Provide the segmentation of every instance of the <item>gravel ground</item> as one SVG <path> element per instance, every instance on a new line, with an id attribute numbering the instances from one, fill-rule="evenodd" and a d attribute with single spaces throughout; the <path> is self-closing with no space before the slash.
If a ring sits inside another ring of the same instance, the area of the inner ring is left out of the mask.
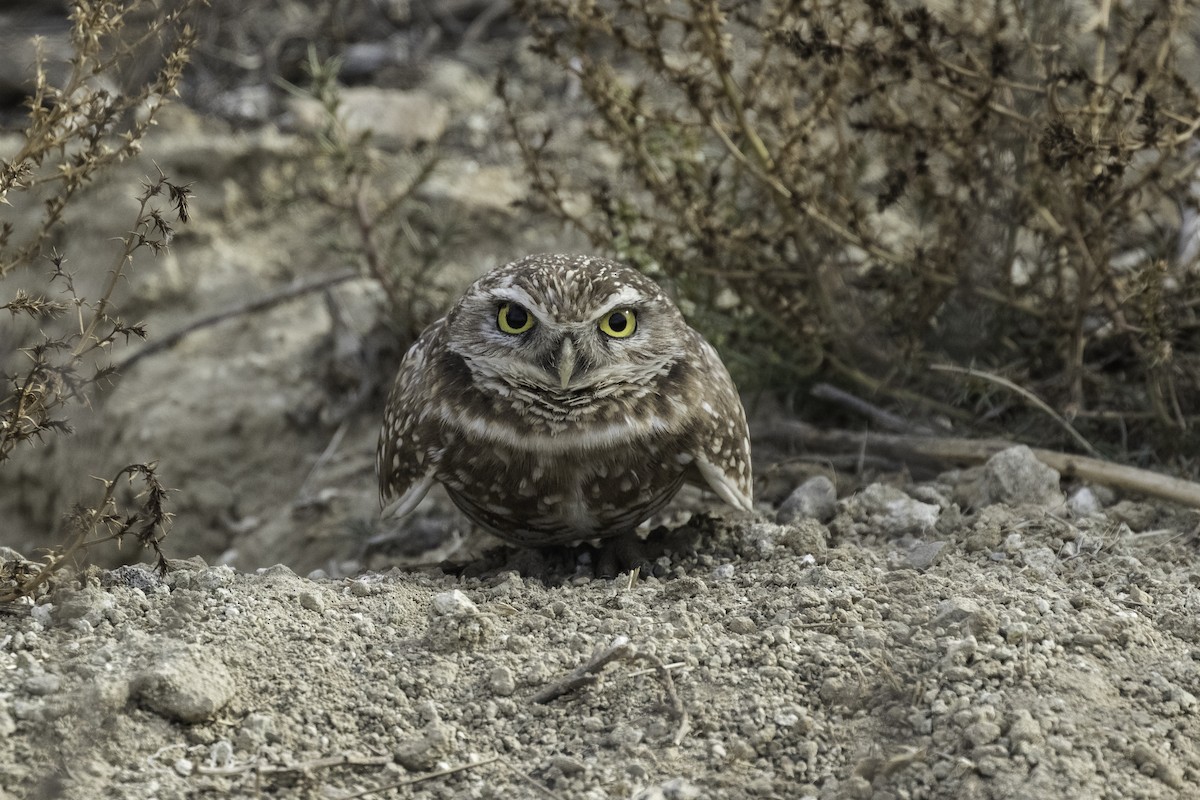
<path id="1" fill-rule="evenodd" d="M 965 516 L 949 498 L 981 477 L 961 475 L 900 489 L 875 483 L 825 509 L 828 523 L 784 509 L 779 525 L 767 507 L 751 521 L 700 513 L 670 538 L 675 544 L 636 580 L 560 574 L 547 562 L 521 574 L 502 565 L 475 564 L 471 575 L 395 570 L 339 580 L 272 567 L 249 574 L 192 560 L 161 579 L 138 565 L 100 571 L 5 620 L 0 649 L 0 797 L 348 797 L 371 788 L 422 781 L 369 795 L 382 797 L 741 798 L 1186 798 L 1200 794 L 1199 570 L 1183 513 L 1127 500 L 1097 509 L 1097 489 L 1054 500 L 1058 481 L 1017 448 L 1004 475 L 981 478 L 993 487 L 1012 484 L 1013 464 L 1039 505 L 992 504 Z M 562 683 L 583 666 L 583 680 Z"/>

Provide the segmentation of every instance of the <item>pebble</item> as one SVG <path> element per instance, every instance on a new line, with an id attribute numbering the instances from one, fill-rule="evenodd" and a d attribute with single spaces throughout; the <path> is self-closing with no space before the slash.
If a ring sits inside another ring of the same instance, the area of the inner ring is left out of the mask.
<path id="1" fill-rule="evenodd" d="M 172 650 L 162 654 L 149 666 L 137 674 L 131 682 L 132 696 L 144 707 L 166 718 L 188 723 L 200 722 L 213 718 L 233 697 L 235 685 L 232 675 L 222 662 L 199 647 L 192 646 Z"/>
<path id="2" fill-rule="evenodd" d="M 898 488 L 880 483 L 873 483 L 846 501 L 847 509 L 855 519 L 870 522 L 882 529 L 883 533 L 891 537 L 900 537 L 907 533 L 918 534 L 933 529 L 941 512 L 938 506 L 913 499 Z"/>
<path id="3" fill-rule="evenodd" d="M 715 581 L 727 580 L 733 578 L 736 573 L 736 567 L 730 563 L 725 563 L 713 568 L 712 575 Z"/>
<path id="4" fill-rule="evenodd" d="M 1057 554 L 1048 547 L 1041 546 L 1028 548 L 1020 552 L 1021 561 L 1025 567 L 1036 573 L 1047 577 L 1053 575 L 1058 567 L 1059 561 Z"/>
<path id="5" fill-rule="evenodd" d="M 66 593 L 60 598 L 55 608 L 54 617 L 60 624 L 80 620 L 85 621 L 94 628 L 116 608 L 116 600 L 109 592 L 95 587 L 88 587 L 78 591 Z"/>
<path id="6" fill-rule="evenodd" d="M 298 596 L 299 604 L 305 609 L 320 613 L 325 609 L 325 603 L 323 593 L 311 590 L 303 590 Z"/>
<path id="7" fill-rule="evenodd" d="M 931 624 L 934 627 L 956 627 L 970 631 L 979 631 L 990 616 L 975 600 L 965 597 L 953 597 L 939 603 L 936 609 L 936 614 Z"/>
<path id="8" fill-rule="evenodd" d="M 1090 487 L 1084 486 L 1073 491 L 1067 501 L 1067 509 L 1077 517 L 1084 517 L 1104 511 L 1100 500 Z"/>
<path id="9" fill-rule="evenodd" d="M 901 553 L 895 565 L 896 568 L 909 568 L 924 572 L 941 561 L 947 551 L 946 548 L 949 543 L 945 541 L 926 542 L 918 541 L 905 552 Z"/>
<path id="10" fill-rule="evenodd" d="M 493 693 L 505 697 L 511 696 L 515 691 L 516 687 L 514 675 L 508 667 L 502 666 L 498 666 L 491 671 L 488 679 L 489 687 Z"/>
<path id="11" fill-rule="evenodd" d="M 776 521 L 780 524 L 787 524 L 795 520 L 810 518 L 826 523 L 833 518 L 837 509 L 837 500 L 836 489 L 832 481 L 824 475 L 817 475 L 807 480 L 798 487 L 784 500 L 776 514 Z"/>
<path id="12" fill-rule="evenodd" d="M 1151 775 L 1173 789 L 1182 790 L 1185 786 L 1181 770 L 1167 760 L 1166 756 L 1143 742 L 1135 745 L 1131 754 L 1133 760 L 1143 774 Z"/>
<path id="13" fill-rule="evenodd" d="M 148 568 L 144 565 L 137 564 L 133 565 L 124 565 L 101 573 L 100 578 L 101 585 L 107 587 L 121 586 L 140 590 L 146 594 L 150 594 L 161 589 L 164 585 L 164 581 L 157 571 Z"/>
<path id="14" fill-rule="evenodd" d="M 394 753 L 396 761 L 402 766 L 411 771 L 427 771 L 434 768 L 438 760 L 451 753 L 455 737 L 454 730 L 439 719 L 435 719 L 426 725 L 420 736 L 403 741 L 398 745 Z"/>
<path id="15" fill-rule="evenodd" d="M 1011 746 L 1015 747 L 1019 745 L 1042 745 L 1045 741 L 1040 725 L 1032 716 L 1031 712 L 1026 709 L 1018 709 L 1014 714 L 1008 730 L 1008 738 Z"/>
<path id="16" fill-rule="evenodd" d="M 461 616 L 478 614 L 478 608 L 472 600 L 460 590 L 455 589 L 450 591 L 436 594 L 433 598 L 431 604 L 431 616 Z"/>
<path id="17" fill-rule="evenodd" d="M 61 689 L 61 676 L 51 673 L 40 673 L 29 676 L 24 682 L 23 687 L 26 693 L 36 696 L 44 696 L 56 693 Z"/>
<path id="18" fill-rule="evenodd" d="M 550 767 L 557 768 L 563 775 L 568 776 L 581 774 L 586 771 L 586 764 L 581 760 L 565 755 L 557 754 L 550 757 Z"/>
<path id="19" fill-rule="evenodd" d="M 435 594 L 431 600 L 428 614 L 429 618 L 428 639 L 429 643 L 438 649 L 449 650 L 477 644 L 488 636 L 492 628 L 492 621 L 480 612 L 475 603 L 459 589 Z"/>
<path id="20" fill-rule="evenodd" d="M 1059 486 L 1060 476 L 1057 471 L 1038 460 L 1031 449 L 1024 444 L 1000 451 L 988 459 L 982 470 L 975 506 L 980 507 L 996 503 L 1050 506 L 1061 504 L 1063 499 Z"/>

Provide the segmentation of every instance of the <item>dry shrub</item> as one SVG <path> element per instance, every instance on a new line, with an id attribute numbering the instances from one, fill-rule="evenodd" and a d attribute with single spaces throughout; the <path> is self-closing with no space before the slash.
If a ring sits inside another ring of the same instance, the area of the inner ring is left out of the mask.
<path id="1" fill-rule="evenodd" d="M 1196 5 L 1188 2 L 944 2 L 926 5 L 896 0 L 594 2 L 524 0 L 517 5 L 529 25 L 534 51 L 565 70 L 590 103 L 590 135 L 616 156 L 613 169 L 588 172 L 556 153 L 552 125 L 535 131 L 526 120 L 532 101 L 502 83 L 512 125 L 544 206 L 583 229 L 596 245 L 672 283 L 748 384 L 791 388 L 820 376 L 935 410 L 971 401 L 1006 427 L 1028 422 L 987 384 L 927 368 L 940 361 L 989 370 L 1020 384 L 1107 441 L 1138 430 L 1178 445 L 1200 415 L 1200 354 L 1195 341 L 1197 157 L 1200 114 Z"/>
<path id="2" fill-rule="evenodd" d="M 69 411 L 72 403 L 87 402 L 89 392 L 113 373 L 107 359 L 114 345 L 146 335 L 142 325 L 122 320 L 113 304 L 113 294 L 140 249 L 157 252 L 168 245 L 175 221 L 187 222 L 189 190 L 160 174 L 144 182 L 130 227 L 110 233 L 119 242 L 111 257 L 102 256 L 104 241 L 71 257 L 47 246 L 64 221 L 64 213 L 85 186 L 106 168 L 137 154 L 159 108 L 177 90 L 194 37 L 186 20 L 202 0 L 164 4 L 150 0 L 79 2 L 72 4 L 70 40 L 73 56 L 62 80 L 51 82 L 47 63 L 36 63 L 20 149 L 0 159 L 0 205 L 8 207 L 0 225 L 0 311 L 9 312 L 0 317 L 0 482 L 6 462 L 24 445 L 34 444 L 48 434 L 70 431 Z M 168 516 L 162 507 L 163 492 L 150 465 L 130 465 L 121 474 L 139 477 L 146 485 L 129 511 L 118 506 L 113 481 L 108 481 L 103 499 L 95 507 L 75 509 L 67 521 L 69 541 L 52 551 L 32 580 L 16 583 L 18 593 L 38 587 L 70 558 L 98 542 L 133 536 L 155 552 Z M 84 296 L 80 276 L 100 287 L 95 297 Z"/>

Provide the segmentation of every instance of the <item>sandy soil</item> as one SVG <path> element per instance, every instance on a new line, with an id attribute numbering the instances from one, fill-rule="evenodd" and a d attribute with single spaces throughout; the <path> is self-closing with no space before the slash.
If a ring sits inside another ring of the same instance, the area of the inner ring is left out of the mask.
<path id="1" fill-rule="evenodd" d="M 625 798 L 1185 798 L 1200 793 L 1200 633 L 1194 541 L 1174 528 L 1130 529 L 1155 523 L 1157 510 L 1129 503 L 1083 517 L 1052 507 L 992 505 L 970 518 L 909 498 L 909 510 L 934 509 L 940 521 L 922 536 L 898 535 L 904 500 L 878 485 L 841 502 L 829 526 L 805 517 L 786 525 L 697 514 L 647 575 L 606 580 L 563 573 L 553 563 L 524 564 L 535 575 L 477 565 L 472 577 L 400 569 L 343 579 L 298 576 L 282 565 L 247 573 L 195 561 L 178 563 L 164 581 L 140 566 L 97 572 L 5 622 L 0 660 L 0 784 L 6 797 L 349 797 L 372 787 L 424 781 L 370 796 Z M 604 652 L 611 657 L 577 684 L 560 682 Z"/>

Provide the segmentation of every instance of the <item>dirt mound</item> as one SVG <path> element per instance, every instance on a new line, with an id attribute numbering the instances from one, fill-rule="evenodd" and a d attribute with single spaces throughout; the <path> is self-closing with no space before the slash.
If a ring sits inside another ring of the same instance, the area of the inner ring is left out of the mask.
<path id="1" fill-rule="evenodd" d="M 993 505 L 968 518 L 932 502 L 938 485 L 908 495 L 874 487 L 841 502 L 828 526 L 808 517 L 778 523 L 697 516 L 677 535 L 694 543 L 660 558 L 650 576 L 609 580 L 575 576 L 524 577 L 501 567 L 473 577 L 398 570 L 343 580 L 298 577 L 282 565 L 248 574 L 191 562 L 161 580 L 139 566 L 98 573 L 9 621 L 0 653 L 0 785 L 13 797 L 124 797 L 259 796 L 334 797 L 465 766 L 412 788 L 422 797 L 722 797 L 837 798 L 1188 797 L 1200 792 L 1198 569 L 1191 546 L 1174 528 L 1133 530 L 1122 518 L 1153 525 L 1155 509 L 1126 503 L 1081 517 L 1059 507 Z M 862 505 L 874 495 L 935 508 L 935 528 L 899 535 L 895 519 Z M 607 649 L 612 660 L 545 703 L 537 697 Z"/>

